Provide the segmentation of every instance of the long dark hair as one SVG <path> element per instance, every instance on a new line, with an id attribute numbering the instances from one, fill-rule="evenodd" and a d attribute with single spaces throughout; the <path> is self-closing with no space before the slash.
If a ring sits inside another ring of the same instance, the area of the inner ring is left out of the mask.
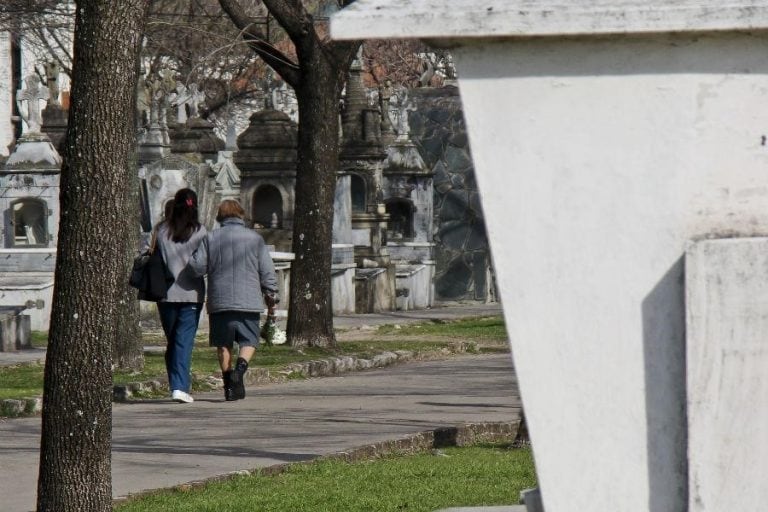
<path id="1" fill-rule="evenodd" d="M 191 237 L 193 233 L 200 229 L 201 224 L 198 219 L 198 207 L 197 196 L 195 192 L 188 188 L 177 190 L 173 200 L 173 206 L 170 218 L 167 220 L 168 226 L 168 236 L 175 242 L 186 242 Z"/>

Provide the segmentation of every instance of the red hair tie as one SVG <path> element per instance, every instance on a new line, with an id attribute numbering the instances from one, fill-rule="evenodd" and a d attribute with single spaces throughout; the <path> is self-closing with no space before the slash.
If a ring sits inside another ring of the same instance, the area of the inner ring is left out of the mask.
<path id="1" fill-rule="evenodd" d="M 188 207 L 192 207 L 194 206 L 194 202 L 192 198 L 187 198 L 185 202 Z"/>

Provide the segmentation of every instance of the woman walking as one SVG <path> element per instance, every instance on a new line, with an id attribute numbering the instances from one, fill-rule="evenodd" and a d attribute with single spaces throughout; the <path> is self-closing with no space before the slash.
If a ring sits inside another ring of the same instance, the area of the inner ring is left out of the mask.
<path id="1" fill-rule="evenodd" d="M 188 188 L 183 188 L 175 194 L 169 216 L 157 228 L 157 245 L 174 280 L 168 291 L 165 299 L 157 303 L 159 314 L 167 343 L 165 355 L 166 367 L 172 399 L 181 403 L 190 403 L 194 400 L 189 393 L 191 386 L 190 372 L 192 351 L 205 292 L 205 284 L 202 277 L 194 275 L 187 266 L 192 254 L 206 234 L 206 229 L 198 221 L 198 206 L 196 193 Z"/>
<path id="2" fill-rule="evenodd" d="M 210 345 L 217 347 L 217 353 L 224 380 L 225 400 L 230 401 L 245 398 L 244 377 L 250 360 L 259 344 L 259 316 L 266 306 L 274 306 L 278 301 L 277 294 L 278 288 L 273 262 L 263 239 L 258 233 L 244 226 L 245 212 L 238 202 L 233 200 L 224 200 L 219 207 L 217 219 L 221 227 L 207 234 L 190 261 L 190 267 L 196 276 L 208 275 L 208 299 L 207 306 L 210 322 Z M 232 363 L 234 342 L 238 344 L 239 354 L 233 369 Z"/>

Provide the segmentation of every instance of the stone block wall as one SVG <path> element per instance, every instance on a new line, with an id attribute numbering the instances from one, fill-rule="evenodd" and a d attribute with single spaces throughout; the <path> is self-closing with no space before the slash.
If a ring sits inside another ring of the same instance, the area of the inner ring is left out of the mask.
<path id="1" fill-rule="evenodd" d="M 444 301 L 463 300 L 493 301 L 496 295 L 489 247 L 487 239 L 483 212 L 481 206 L 460 98 L 456 87 L 448 86 L 439 89 L 423 88 L 411 90 L 409 94 L 417 108 L 409 116 L 411 136 L 428 168 L 434 172 L 434 234 L 436 267 L 435 274 L 435 299 Z"/>

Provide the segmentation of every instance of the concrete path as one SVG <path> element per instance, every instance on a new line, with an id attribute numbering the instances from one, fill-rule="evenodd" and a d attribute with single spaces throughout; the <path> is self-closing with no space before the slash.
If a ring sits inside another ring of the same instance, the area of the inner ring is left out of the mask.
<path id="1" fill-rule="evenodd" d="M 371 329 L 377 326 L 389 324 L 402 325 L 435 320 L 453 320 L 457 319 L 498 315 L 502 315 L 502 306 L 498 303 L 485 304 L 479 303 L 454 303 L 425 310 L 416 310 L 404 312 L 400 311 L 369 314 L 358 314 L 338 315 L 334 316 L 334 328 L 344 330 Z M 6 366 L 45 360 L 45 349 L 32 349 L 13 352 L 0 352 L 0 366 Z M 285 318 L 279 318 L 278 323 L 284 328 Z M 162 350 L 162 348 L 152 347 L 153 350 Z M 206 329 L 201 326 L 201 331 Z"/>
<path id="2" fill-rule="evenodd" d="M 443 361 L 418 362 L 377 370 L 247 389 L 249 395 L 244 401 L 224 402 L 221 392 L 197 395 L 194 404 L 179 404 L 166 400 L 150 400 L 113 406 L 113 488 L 115 496 L 197 480 L 233 471 L 307 459 L 362 445 L 391 439 L 433 428 L 469 422 L 512 421 L 519 418 L 521 408 L 509 354 L 488 356 L 465 356 Z M 4 512 L 26 512 L 34 509 L 36 488 L 40 427 L 40 418 L 0 420 L 0 495 Z"/>

